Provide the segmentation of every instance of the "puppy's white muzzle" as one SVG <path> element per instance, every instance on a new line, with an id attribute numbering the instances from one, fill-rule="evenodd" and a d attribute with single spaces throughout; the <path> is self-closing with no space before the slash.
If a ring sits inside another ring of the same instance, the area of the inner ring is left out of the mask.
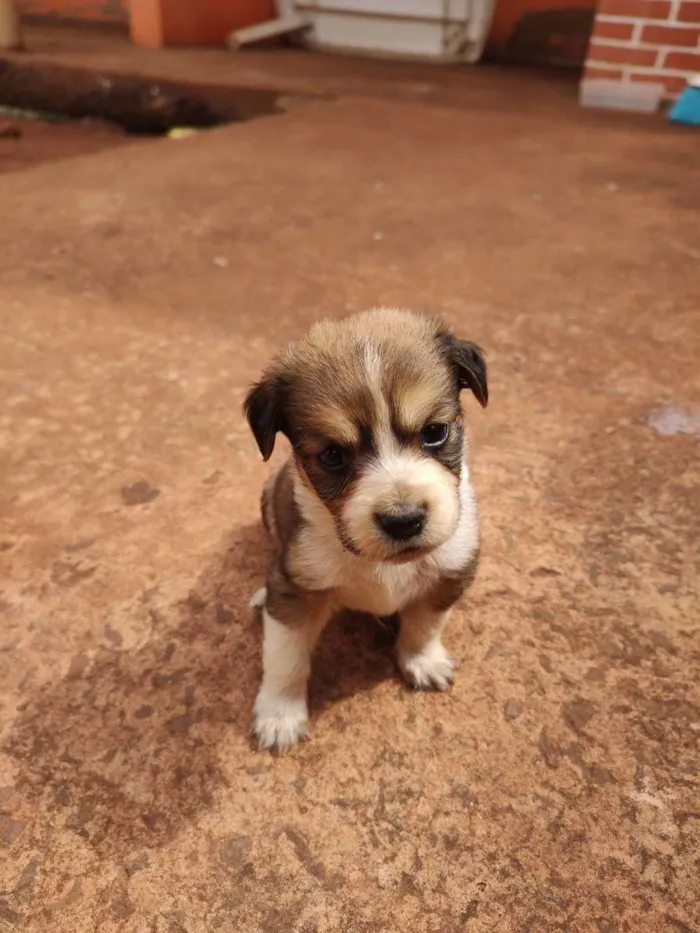
<path id="1" fill-rule="evenodd" d="M 378 457 L 368 464 L 347 501 L 342 512 L 343 531 L 356 550 L 364 556 L 376 560 L 390 560 L 401 554 L 431 550 L 443 544 L 455 531 L 459 516 L 458 478 L 436 460 L 413 452 L 401 452 Z"/>

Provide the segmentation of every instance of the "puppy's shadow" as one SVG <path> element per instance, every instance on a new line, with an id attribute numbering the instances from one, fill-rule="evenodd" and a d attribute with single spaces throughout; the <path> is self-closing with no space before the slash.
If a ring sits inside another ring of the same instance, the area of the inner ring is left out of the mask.
<path id="1" fill-rule="evenodd" d="M 398 618 L 381 619 L 349 611 L 342 611 L 333 618 L 324 632 L 313 658 L 310 685 L 310 705 L 312 717 L 357 694 L 369 692 L 380 683 L 396 677 L 396 672 L 392 654 L 398 628 Z"/>
<path id="2" fill-rule="evenodd" d="M 34 689 L 28 684 L 17 716 L 2 747 L 17 768 L 16 790 L 27 798 L 39 821 L 64 826 L 82 837 L 98 853 L 124 859 L 141 850 L 167 844 L 184 825 L 209 806 L 227 778 L 221 766 L 219 747 L 224 741 L 243 762 L 248 754 L 250 711 L 260 675 L 260 631 L 247 600 L 266 572 L 267 560 L 263 530 L 257 525 L 239 528 L 224 539 L 216 556 L 202 571 L 186 597 L 177 603 L 160 594 L 171 589 L 171 580 L 145 589 L 128 602 L 104 606 L 104 640 L 97 639 L 69 661 L 67 674 Z M 232 734 L 247 741 L 231 741 Z"/>
<path id="3" fill-rule="evenodd" d="M 229 781 L 230 767 L 221 769 L 219 746 L 226 742 L 228 759 L 235 767 L 253 767 L 254 755 L 250 731 L 252 705 L 260 680 L 261 619 L 248 605 L 251 594 L 263 584 L 271 556 L 259 523 L 237 529 L 224 540 L 218 555 L 202 572 L 187 598 L 175 604 L 159 598 L 158 586 L 145 590 L 129 603 L 106 607 L 105 640 L 72 658 L 67 675 L 35 688 L 29 684 L 3 747 L 17 769 L 16 791 L 26 798 L 38 821 L 71 829 L 99 853 L 127 860 L 143 849 L 163 845 L 212 804 L 216 792 Z M 314 657 L 311 687 L 312 715 L 392 675 L 391 634 L 367 617 L 346 614 L 331 622 Z M 129 648 L 128 632 L 136 625 L 144 634 Z"/>

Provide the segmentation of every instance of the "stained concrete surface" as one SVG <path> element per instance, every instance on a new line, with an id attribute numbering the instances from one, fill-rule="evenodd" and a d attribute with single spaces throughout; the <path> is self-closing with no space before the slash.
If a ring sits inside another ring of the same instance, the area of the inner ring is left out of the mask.
<path id="1" fill-rule="evenodd" d="M 13 115 L 0 115 L 0 174 L 17 171 L 47 161 L 54 161 L 100 151 L 127 143 L 130 139 L 115 125 L 97 121 L 78 121 L 56 122 Z"/>
<path id="2" fill-rule="evenodd" d="M 518 114 L 507 88 L 509 114 L 346 99 L 176 142 L 145 142 L 0 177 L 1 435 L 3 449 L 0 818 L 0 929 L 78 933 L 375 931 L 541 933 L 686 933 L 699 929 L 698 435 L 657 431 L 659 409 L 694 411 L 700 396 L 697 137 L 644 121 L 599 120 L 567 103 Z M 259 670 L 259 629 L 246 601 L 263 580 L 267 553 L 256 506 L 264 472 L 239 411 L 244 390 L 279 344 L 316 320 L 377 304 L 432 308 L 490 352 L 492 402 L 484 414 L 468 403 L 475 480 L 483 515 L 484 556 L 478 580 L 446 637 L 461 666 L 455 688 L 446 695 L 411 694 L 397 678 L 385 634 L 360 616 L 339 618 L 320 646 L 311 685 L 312 740 L 281 759 L 254 750 L 247 731 Z"/>

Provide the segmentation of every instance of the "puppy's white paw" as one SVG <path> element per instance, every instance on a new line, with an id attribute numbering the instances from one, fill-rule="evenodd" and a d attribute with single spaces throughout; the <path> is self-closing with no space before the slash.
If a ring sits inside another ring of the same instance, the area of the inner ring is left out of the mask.
<path id="1" fill-rule="evenodd" d="M 250 608 L 255 609 L 261 609 L 264 607 L 267 595 L 267 591 L 266 587 L 262 587 L 253 595 L 249 601 Z"/>
<path id="2" fill-rule="evenodd" d="M 399 665 L 406 680 L 417 689 L 433 689 L 442 691 L 447 689 L 454 679 L 454 662 L 438 639 L 427 644 L 421 651 L 412 653 L 399 651 Z"/>
<path id="3" fill-rule="evenodd" d="M 257 737 L 260 749 L 273 749 L 284 751 L 308 736 L 308 711 L 305 699 L 298 699 L 269 694 L 261 690 L 255 702 L 253 729 Z"/>

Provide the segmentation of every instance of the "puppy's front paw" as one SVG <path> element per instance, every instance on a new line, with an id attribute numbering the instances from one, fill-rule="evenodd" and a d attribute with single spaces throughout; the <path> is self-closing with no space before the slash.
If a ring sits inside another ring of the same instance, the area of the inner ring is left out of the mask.
<path id="1" fill-rule="evenodd" d="M 399 665 L 404 676 L 408 683 L 418 689 L 434 689 L 442 691 L 447 689 L 454 679 L 454 662 L 438 639 L 431 642 L 420 651 L 411 653 L 399 649 Z"/>
<path id="2" fill-rule="evenodd" d="M 268 694 L 262 689 L 255 702 L 253 728 L 258 740 L 259 748 L 285 751 L 308 735 L 308 713 L 306 700 Z"/>

